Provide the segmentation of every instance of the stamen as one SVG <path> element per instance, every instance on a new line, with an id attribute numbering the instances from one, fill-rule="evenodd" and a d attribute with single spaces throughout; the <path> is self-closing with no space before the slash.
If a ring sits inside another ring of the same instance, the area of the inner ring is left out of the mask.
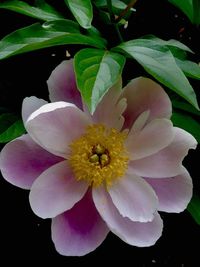
<path id="1" fill-rule="evenodd" d="M 105 182 L 106 186 L 111 186 L 116 179 L 123 177 L 127 169 L 129 157 L 127 152 L 124 142 L 128 134 L 124 132 L 119 132 L 115 129 L 109 129 L 102 125 L 91 125 L 87 128 L 85 133 L 79 138 L 73 141 L 70 146 L 71 150 L 71 154 L 69 159 L 69 163 L 72 169 L 77 180 L 85 180 L 89 185 L 98 186 Z"/>

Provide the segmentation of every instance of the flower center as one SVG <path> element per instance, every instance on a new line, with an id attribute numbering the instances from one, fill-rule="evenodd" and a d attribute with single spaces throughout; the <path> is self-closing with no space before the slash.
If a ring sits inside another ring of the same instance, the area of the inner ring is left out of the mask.
<path id="1" fill-rule="evenodd" d="M 89 185 L 100 186 L 103 182 L 107 186 L 111 186 L 114 181 L 124 175 L 128 165 L 128 153 L 125 147 L 124 142 L 127 136 L 127 134 L 123 132 L 120 132 L 113 128 L 111 129 L 106 128 L 105 125 L 97 124 L 88 126 L 85 133 L 79 138 L 73 141 L 70 146 L 71 150 L 69 161 L 71 167 L 77 180 L 85 180 Z"/>

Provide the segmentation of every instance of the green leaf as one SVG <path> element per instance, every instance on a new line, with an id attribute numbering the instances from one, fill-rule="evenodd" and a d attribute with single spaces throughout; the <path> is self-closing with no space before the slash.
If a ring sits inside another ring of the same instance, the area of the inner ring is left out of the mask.
<path id="1" fill-rule="evenodd" d="M 178 66 L 173 55 L 167 47 L 151 45 L 145 40 L 141 40 L 137 39 L 123 43 L 113 49 L 115 51 L 120 51 L 133 58 L 140 64 L 142 65 L 144 69 L 156 79 L 163 84 L 172 90 L 192 104 L 195 108 L 199 109 L 195 93 L 192 87 L 186 77 L 182 71 Z"/>
<path id="2" fill-rule="evenodd" d="M 119 9 L 124 10 L 127 6 L 125 3 L 119 0 L 112 0 L 112 7 L 118 8 Z M 103 8 L 107 7 L 107 0 L 95 0 L 94 3 L 97 7 L 102 7 L 100 8 L 104 7 Z"/>
<path id="3" fill-rule="evenodd" d="M 179 66 L 186 76 L 194 79 L 200 79 L 200 66 L 194 62 L 187 60 L 183 60 L 176 58 L 175 59 L 178 66 Z"/>
<path id="4" fill-rule="evenodd" d="M 11 113 L 5 113 L 0 115 L 0 143 L 5 143 L 10 141 L 20 136 L 26 132 L 25 128 L 24 128 L 22 120 L 18 118 L 15 114 Z"/>
<path id="5" fill-rule="evenodd" d="M 0 135 L 3 132 L 11 125 L 17 120 L 17 116 L 12 113 L 4 113 L 0 115 Z"/>
<path id="6" fill-rule="evenodd" d="M 167 0 L 171 3 L 177 7 L 189 18 L 192 23 L 196 24 L 200 24 L 200 1 L 198 0 Z"/>
<path id="7" fill-rule="evenodd" d="M 90 48 L 86 48 L 78 52 L 75 56 L 74 63 L 76 76 L 78 87 L 84 100 L 88 107 L 91 113 L 95 113 L 94 112 L 98 104 L 106 93 L 118 80 L 122 72 L 125 62 L 125 57 L 117 53 L 112 52 L 108 51 L 94 49 Z"/>
<path id="8" fill-rule="evenodd" d="M 194 115 L 200 116 L 200 111 L 199 111 L 188 103 L 186 102 L 181 101 L 178 99 L 174 99 L 174 97 L 172 100 L 172 104 L 174 108 L 179 109 L 185 111 Z"/>
<path id="9" fill-rule="evenodd" d="M 112 6 L 114 14 L 118 14 L 120 13 L 127 8 L 127 4 L 122 1 L 118 0 L 112 0 Z M 107 9 L 107 0 L 95 0 L 94 3 L 98 8 L 102 8 Z M 130 11 L 137 11 L 133 8 L 132 7 Z"/>
<path id="10" fill-rule="evenodd" d="M 86 29 L 91 28 L 91 24 L 93 17 L 93 11 L 92 7 L 91 0 L 65 0 L 65 4 L 66 3 L 76 19 L 81 26 Z"/>
<path id="11" fill-rule="evenodd" d="M 193 218 L 196 222 L 196 223 L 200 225 L 200 199 L 198 195 L 196 194 L 194 194 L 191 201 L 190 202 L 187 208 L 187 209 Z"/>
<path id="12" fill-rule="evenodd" d="M 56 21 L 52 21 L 44 24 L 42 26 L 38 23 L 32 25 L 18 30 L 10 34 L 3 38 L 0 42 L 0 59 L 8 58 L 8 57 L 19 54 L 44 48 L 49 47 L 61 45 L 73 44 L 77 44 L 93 46 L 101 49 L 105 47 L 105 39 L 98 37 L 94 38 L 90 36 L 84 35 L 78 32 L 76 28 L 73 27 L 74 23 L 68 20 L 60 20 Z"/>
<path id="13" fill-rule="evenodd" d="M 196 120 L 189 116 L 181 113 L 175 112 L 174 112 L 171 119 L 174 125 L 184 129 L 185 130 L 190 133 L 195 137 L 199 144 L 200 142 L 200 125 Z"/>
<path id="14" fill-rule="evenodd" d="M 22 120 L 19 120 L 17 121 L 10 126 L 6 131 L 0 134 L 0 143 L 5 143 L 10 141 L 20 136 L 26 132 L 26 131 L 23 124 Z"/>
<path id="15" fill-rule="evenodd" d="M 142 37 L 131 41 L 134 46 L 139 46 L 141 45 L 147 47 L 153 48 L 160 51 L 164 51 L 167 49 L 164 47 L 168 47 L 171 51 L 171 48 L 186 51 L 192 53 L 194 52 L 188 47 L 184 44 L 174 39 L 166 40 L 161 39 L 151 34 L 149 34 Z"/>
<path id="16" fill-rule="evenodd" d="M 52 7 L 46 4 L 44 6 L 44 1 L 40 1 L 40 8 L 31 6 L 27 3 L 22 1 L 13 0 L 9 0 L 2 3 L 0 3 L 0 8 L 1 8 L 13 11 L 35 18 L 46 21 L 53 20 L 61 19 L 64 17 L 59 13 Z"/>

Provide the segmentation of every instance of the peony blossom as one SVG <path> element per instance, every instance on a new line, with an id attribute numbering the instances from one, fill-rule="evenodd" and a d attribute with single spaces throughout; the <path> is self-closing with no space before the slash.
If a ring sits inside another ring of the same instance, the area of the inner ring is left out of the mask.
<path id="1" fill-rule="evenodd" d="M 52 239 L 58 252 L 63 255 L 76 256 L 82 256 L 96 249 L 103 241 L 110 230 L 128 244 L 140 247 L 151 246 L 158 240 L 162 233 L 163 223 L 158 211 L 179 213 L 187 207 L 192 195 L 192 179 L 181 163 L 191 148 L 195 149 L 197 143 L 193 136 L 182 129 L 173 126 L 170 120 L 172 109 L 169 97 L 159 85 L 150 79 L 142 77 L 134 79 L 122 90 L 121 80 L 115 84 L 102 99 L 94 114 L 90 114 L 82 101 L 76 85 L 72 59 L 61 63 L 52 73 L 47 82 L 49 90 L 50 103 L 35 97 L 29 97 L 24 99 L 22 107 L 22 116 L 27 133 L 9 143 L 3 148 L 0 158 L 0 166 L 3 177 L 9 182 L 19 187 L 30 190 L 30 205 L 35 214 L 42 218 L 52 218 Z"/>

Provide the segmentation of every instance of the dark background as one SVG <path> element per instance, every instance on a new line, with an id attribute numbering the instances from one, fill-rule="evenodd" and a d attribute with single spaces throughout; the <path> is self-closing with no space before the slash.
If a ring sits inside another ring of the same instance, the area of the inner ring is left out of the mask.
<path id="1" fill-rule="evenodd" d="M 1 244 L 0 252 L 1 262 L 6 261 L 6 266 L 11 263 L 28 265 L 33 262 L 40 264 L 49 262 L 57 266 L 95 266 L 100 263 L 106 265 L 110 263 L 114 265 L 120 262 L 125 266 L 143 267 L 148 266 L 198 266 L 199 256 L 196 247 L 200 239 L 200 227 L 194 221 L 187 210 L 180 214 L 161 214 L 164 221 L 164 230 L 162 236 L 155 246 L 148 248 L 138 248 L 129 246 L 111 233 L 97 250 L 84 257 L 63 257 L 56 252 L 51 240 L 50 227 L 50 220 L 43 220 L 34 215 L 30 208 L 28 200 L 28 191 L 17 188 L 8 183 L 4 179 L 0 179 L 0 207 L 1 211 L 0 228 Z M 10 112 L 14 112 L 20 115 L 22 99 L 26 96 L 33 95 L 48 99 L 46 82 L 51 72 L 65 57 L 66 49 L 73 55 L 79 47 L 73 46 L 62 46 L 29 53 L 0 61 L 0 105 Z M 146 34 L 154 34 L 166 40 L 172 38 L 179 40 L 189 46 L 196 53 L 190 58 L 196 62 L 200 62 L 200 29 L 190 23 L 187 17 L 166 1 L 154 0 L 138 0 L 136 6 L 137 12 L 132 15 L 128 28 L 123 33 L 125 40 L 136 38 Z M 17 29 L 37 21 L 9 11 L 0 10 L 0 38 Z M 196 162 L 200 154 L 198 149 L 195 151 L 191 151 L 185 161 L 185 165 L 189 170 L 193 178 L 195 191 L 200 192 L 199 174 Z M 143 69 L 136 63 L 129 63 L 123 75 L 128 79 L 144 74 Z M 117 38 L 110 27 L 101 26 L 106 37 L 111 39 L 113 44 L 117 42 Z M 199 97 L 199 82 L 190 80 Z M 55 1 L 48 1 L 55 4 Z M 59 8 L 64 10 L 59 4 Z"/>

